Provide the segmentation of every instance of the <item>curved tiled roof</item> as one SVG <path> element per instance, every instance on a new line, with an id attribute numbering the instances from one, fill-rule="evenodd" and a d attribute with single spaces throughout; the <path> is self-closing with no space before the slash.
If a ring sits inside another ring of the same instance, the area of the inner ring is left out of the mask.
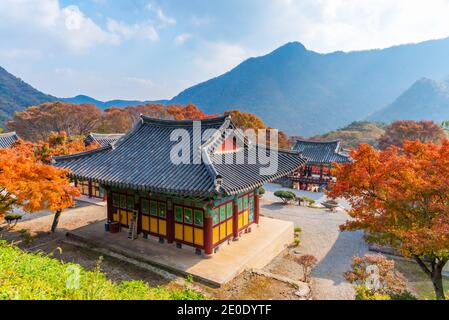
<path id="1" fill-rule="evenodd" d="M 350 162 L 350 157 L 347 155 L 342 153 L 341 150 L 340 141 L 336 141 L 320 142 L 311 141 L 297 140 L 293 148 L 293 150 L 298 152 L 307 159 L 309 163 L 314 164 L 322 164 L 341 163 L 345 163 Z"/>
<path id="2" fill-rule="evenodd" d="M 10 148 L 15 142 L 19 140 L 19 138 L 16 132 L 12 132 L 8 133 L 0 134 L 0 149 Z"/>
<path id="3" fill-rule="evenodd" d="M 114 143 L 124 136 L 126 134 L 107 134 L 91 133 L 86 137 L 85 142 L 85 144 L 88 145 L 93 144 L 91 143 L 96 142 L 102 147 L 107 146 Z"/>
<path id="4" fill-rule="evenodd" d="M 197 131 L 193 121 L 182 121 L 160 120 L 141 116 L 139 123 L 127 134 L 114 144 L 94 150 L 71 156 L 55 157 L 54 164 L 59 167 L 70 169 L 72 178 L 87 179 L 109 186 L 153 192 L 191 196 L 206 197 L 219 193 L 227 195 L 235 194 L 254 189 L 268 182 L 289 174 L 304 164 L 305 160 L 298 153 L 290 151 L 278 151 L 278 169 L 266 176 L 261 175 L 259 171 L 264 165 L 257 159 L 256 163 L 252 164 L 247 161 L 241 164 L 222 164 L 215 150 L 229 135 L 228 129 L 234 128 L 230 117 L 223 117 L 201 120 L 201 131 Z M 177 149 L 186 148 L 193 151 L 188 154 L 189 163 L 183 164 L 174 164 L 170 159 L 171 154 L 177 154 Z M 261 147 L 247 143 L 244 148 L 236 153 L 243 152 L 247 155 L 258 151 Z M 194 146 L 193 137 L 198 134 L 202 135 L 203 140 Z M 222 177 L 222 184 L 217 186 L 218 177 Z M 178 134 L 185 135 L 183 139 L 178 139 Z M 177 133 L 175 129 L 185 129 Z"/>

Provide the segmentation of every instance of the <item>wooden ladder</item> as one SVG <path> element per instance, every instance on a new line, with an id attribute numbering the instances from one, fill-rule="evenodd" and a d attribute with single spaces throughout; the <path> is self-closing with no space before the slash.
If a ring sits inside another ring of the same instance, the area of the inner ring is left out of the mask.
<path id="1" fill-rule="evenodd" d="M 138 216 L 138 211 L 136 210 L 133 211 L 132 220 L 131 218 L 128 234 L 128 238 L 132 240 L 138 239 L 137 238 L 137 234 Z"/>

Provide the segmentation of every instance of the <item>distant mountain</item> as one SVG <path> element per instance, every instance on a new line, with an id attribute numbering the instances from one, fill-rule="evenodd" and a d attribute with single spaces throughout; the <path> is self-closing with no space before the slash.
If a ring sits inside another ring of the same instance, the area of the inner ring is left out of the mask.
<path id="1" fill-rule="evenodd" d="M 17 111 L 20 111 L 30 106 L 40 104 L 44 102 L 53 101 L 57 99 L 53 96 L 42 93 L 20 79 L 9 73 L 0 66 L 0 126 Z"/>
<path id="2" fill-rule="evenodd" d="M 422 78 L 416 82 L 390 105 L 369 117 L 369 120 L 387 122 L 391 122 L 395 120 L 432 120 L 440 123 L 445 120 L 449 120 L 449 87 L 447 83 L 441 81 L 437 81 L 425 78 Z"/>
<path id="3" fill-rule="evenodd" d="M 167 104 L 168 100 L 145 101 L 133 100 L 113 100 L 104 102 L 104 101 L 97 100 L 88 96 L 84 95 L 80 95 L 70 98 L 62 98 L 62 100 L 68 102 L 77 104 L 86 103 L 93 104 L 100 108 L 105 109 L 111 107 L 124 107 L 141 105 L 150 103 L 161 104 Z"/>
<path id="4" fill-rule="evenodd" d="M 42 93 L 25 82 L 6 71 L 4 68 L 0 67 L 0 127 L 2 127 L 6 121 L 12 117 L 16 111 L 21 111 L 30 106 L 37 105 L 45 102 L 58 101 L 64 101 L 78 104 L 83 103 L 88 103 L 93 104 L 103 109 L 108 108 L 113 106 L 118 107 L 123 107 L 132 106 L 150 103 L 163 104 L 167 104 L 169 100 L 147 101 L 143 101 L 133 100 L 129 101 L 125 100 L 113 100 L 105 102 L 97 100 L 93 98 L 84 95 L 80 95 L 72 98 L 57 98 L 53 96 Z"/>
<path id="5" fill-rule="evenodd" d="M 424 77 L 440 79 L 449 74 L 449 38 L 415 44 L 403 45 L 385 49 L 344 53 L 340 52 L 321 54 L 308 50 L 299 43 L 289 43 L 265 56 L 248 59 L 232 70 L 218 77 L 192 87 L 182 92 L 170 101 L 174 103 L 184 103 L 192 102 L 210 114 L 220 113 L 228 109 L 237 109 L 258 114 L 268 125 L 279 128 L 293 134 L 308 136 L 325 133 L 343 126 L 353 121 L 365 119 L 369 115 L 386 106 L 403 92 L 417 79 Z"/>

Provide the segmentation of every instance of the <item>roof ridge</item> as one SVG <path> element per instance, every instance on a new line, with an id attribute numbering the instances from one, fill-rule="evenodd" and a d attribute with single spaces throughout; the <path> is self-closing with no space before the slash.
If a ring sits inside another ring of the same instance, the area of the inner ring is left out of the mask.
<path id="1" fill-rule="evenodd" d="M 212 118 L 198 119 L 180 120 L 162 119 L 154 118 L 147 116 L 141 114 L 140 116 L 141 118 L 144 123 L 160 125 L 169 126 L 190 126 L 196 121 L 201 121 L 202 124 L 216 124 L 221 123 L 231 118 L 228 116 L 223 116 Z"/>
<path id="2" fill-rule="evenodd" d="M 96 133 L 92 132 L 88 134 L 91 136 L 95 135 L 98 136 L 122 136 L 126 134 L 127 133 L 113 133 L 109 134 L 101 133 Z"/>
<path id="3" fill-rule="evenodd" d="M 0 137 L 9 137 L 16 136 L 18 137 L 17 133 L 14 131 L 10 132 L 4 133 L 0 133 Z"/>
<path id="4" fill-rule="evenodd" d="M 86 156 L 95 154 L 96 153 L 97 153 L 108 150 L 108 149 L 112 149 L 112 147 L 113 146 L 110 145 L 106 146 L 90 150 L 74 154 L 70 155 L 58 156 L 53 156 L 52 159 L 52 163 L 57 163 L 58 161 L 62 161 L 75 159 Z"/>
<path id="5" fill-rule="evenodd" d="M 300 139 L 296 139 L 295 142 L 296 143 L 300 142 L 309 143 L 325 144 L 340 143 L 341 143 L 341 140 L 336 139 L 338 140 L 322 141 L 315 141 Z"/>

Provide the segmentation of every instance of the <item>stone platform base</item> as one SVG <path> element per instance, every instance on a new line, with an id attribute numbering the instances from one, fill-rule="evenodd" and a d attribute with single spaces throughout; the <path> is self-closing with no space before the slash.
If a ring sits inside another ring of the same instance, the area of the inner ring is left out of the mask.
<path id="1" fill-rule="evenodd" d="M 104 226 L 105 221 L 92 224 L 66 233 L 69 239 L 82 242 L 92 249 L 101 248 L 104 253 L 108 251 L 155 266 L 181 276 L 192 275 L 195 280 L 216 287 L 223 285 L 247 269 L 261 269 L 293 242 L 293 223 L 291 222 L 261 217 L 259 226 L 252 227 L 252 232 L 244 235 L 237 241 L 222 246 L 209 260 L 195 254 L 195 249 L 184 245 L 182 249 L 177 248 L 175 244 L 160 244 L 156 238 L 143 239 L 140 235 L 136 240 L 128 239 L 127 229 L 117 234 L 105 233 Z"/>

